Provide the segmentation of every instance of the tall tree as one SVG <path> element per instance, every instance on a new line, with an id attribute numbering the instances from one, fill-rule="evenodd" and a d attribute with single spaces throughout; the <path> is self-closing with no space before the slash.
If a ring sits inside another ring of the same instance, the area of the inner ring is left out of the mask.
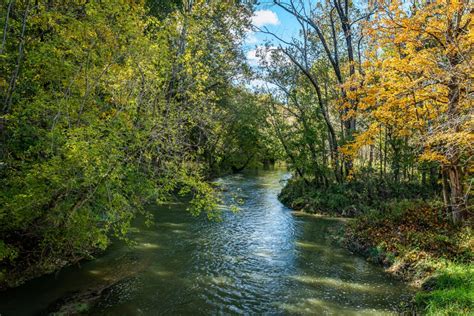
<path id="1" fill-rule="evenodd" d="M 466 176 L 472 166 L 472 108 L 472 78 L 473 32 L 472 23 L 473 13 L 468 1 L 441 1 L 421 3 L 414 2 L 410 9 L 398 1 L 385 2 L 379 0 L 379 9 L 374 22 L 369 25 L 367 31 L 376 49 L 368 52 L 367 70 L 365 76 L 352 82 L 353 86 L 364 85 L 357 95 L 353 95 L 354 99 L 360 98 L 359 107 L 359 117 L 369 118 L 370 123 L 366 131 L 358 135 L 355 143 L 356 153 L 360 145 L 372 143 L 379 129 L 386 127 L 396 139 L 410 138 L 421 154 L 419 159 L 437 162 L 441 165 L 443 179 L 445 204 L 451 213 L 454 222 L 459 223 L 468 216 L 467 210 L 468 188 Z"/>

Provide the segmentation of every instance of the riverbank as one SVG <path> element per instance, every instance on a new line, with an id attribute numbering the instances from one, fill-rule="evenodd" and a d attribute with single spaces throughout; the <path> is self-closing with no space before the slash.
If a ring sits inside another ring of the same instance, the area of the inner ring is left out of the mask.
<path id="1" fill-rule="evenodd" d="M 462 227 L 456 227 L 444 221 L 439 221 L 440 215 L 439 209 L 425 203 L 412 202 L 401 203 L 382 213 L 373 213 L 357 217 L 347 227 L 345 235 L 346 245 L 349 249 L 362 254 L 370 260 L 384 266 L 388 272 L 419 288 L 420 292 L 416 295 L 413 308 L 421 312 L 439 315 L 468 315 L 474 308 L 474 283 L 473 246 L 472 231 L 468 226 Z"/>
<path id="2" fill-rule="evenodd" d="M 417 199 L 389 199 L 385 202 L 376 201 L 374 206 L 369 204 L 372 200 L 364 204 L 364 198 L 347 198 L 343 192 L 330 194 L 326 198 L 319 191 L 303 190 L 300 183 L 289 181 L 280 195 L 280 200 L 287 206 L 298 210 L 297 214 L 304 212 L 311 214 L 325 214 L 317 216 L 339 216 L 352 217 L 347 223 L 343 231 L 337 231 L 335 238 L 351 251 L 361 254 L 368 260 L 383 266 L 387 272 L 420 289 L 409 309 L 413 312 L 431 315 L 468 315 L 474 308 L 474 253 L 473 248 L 474 244 L 471 226 L 455 226 L 445 219 L 441 204 Z"/>
<path id="3" fill-rule="evenodd" d="M 145 219 L 135 222 L 129 236 L 131 244 L 115 242 L 100 256 L 93 260 L 65 268 L 58 273 L 44 276 L 2 293 L 0 297 L 0 310 L 3 315 L 37 315 L 43 313 L 71 313 L 84 311 L 90 315 L 147 315 L 166 314 L 193 315 L 222 314 L 375 315 L 397 314 L 405 302 L 412 297 L 413 288 L 389 276 L 379 267 L 370 263 L 342 247 L 338 247 L 330 236 L 337 235 L 346 220 L 327 217 L 295 216 L 277 200 L 277 196 L 287 175 L 285 171 L 259 171 L 227 176 L 218 181 L 222 187 L 224 202 L 240 201 L 238 213 L 223 205 L 221 222 L 210 222 L 205 215 L 194 217 L 186 211 L 189 202 L 150 206 L 148 210 L 154 215 L 151 225 L 145 225 Z"/>

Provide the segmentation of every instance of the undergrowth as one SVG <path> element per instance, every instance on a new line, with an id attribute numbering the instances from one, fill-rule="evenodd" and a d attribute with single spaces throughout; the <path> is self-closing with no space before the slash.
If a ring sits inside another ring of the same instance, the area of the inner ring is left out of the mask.
<path id="1" fill-rule="evenodd" d="M 386 266 L 391 273 L 422 288 L 416 295 L 413 306 L 414 314 L 441 315 L 472 315 L 474 298 L 474 288 L 473 284 L 474 276 L 474 258 L 472 230 L 469 226 L 460 227 L 452 225 L 446 217 L 444 210 L 435 203 L 429 203 L 421 201 L 402 201 L 398 203 L 390 203 L 377 212 L 373 211 L 356 218 L 346 229 L 346 240 L 349 247 Z"/>
<path id="2" fill-rule="evenodd" d="M 397 201 L 401 199 L 423 199 L 425 200 L 433 198 L 435 188 L 428 186 L 424 186 L 416 182 L 398 183 L 371 178 L 361 179 L 339 184 L 336 183 L 326 187 L 321 186 L 314 184 L 307 184 L 299 178 L 289 179 L 287 184 L 282 190 L 279 196 L 280 201 L 292 209 L 303 210 L 310 213 L 321 213 L 333 215 L 354 216 L 366 213 L 372 210 L 378 210 L 384 207 L 387 201 Z"/>
<path id="3" fill-rule="evenodd" d="M 473 315 L 474 307 L 474 242 L 472 236 L 472 225 L 456 226 L 452 224 L 441 202 L 434 199 L 433 191 L 409 183 L 401 184 L 386 183 L 371 187 L 371 181 L 332 185 L 326 188 L 308 186 L 298 180 L 290 180 L 280 195 L 280 200 L 289 207 L 312 213 L 321 213 L 355 217 L 345 228 L 345 245 L 350 249 L 365 256 L 371 261 L 381 264 L 391 273 L 404 280 L 420 287 L 411 307 L 411 313 L 433 315 Z"/>

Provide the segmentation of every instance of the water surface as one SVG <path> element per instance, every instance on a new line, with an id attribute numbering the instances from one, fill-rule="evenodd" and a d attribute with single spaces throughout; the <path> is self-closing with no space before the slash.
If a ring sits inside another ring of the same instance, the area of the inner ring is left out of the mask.
<path id="1" fill-rule="evenodd" d="M 340 219 L 304 217 L 296 217 L 278 201 L 277 196 L 286 175 L 283 171 L 261 171 L 257 173 L 229 176 L 219 180 L 226 190 L 228 200 L 236 194 L 244 201 L 238 214 L 224 209 L 222 222 L 210 222 L 204 217 L 194 218 L 185 211 L 186 205 L 178 203 L 165 207 L 157 207 L 152 210 L 156 219 L 154 226 L 147 227 L 138 221 L 131 237 L 137 244 L 131 247 L 117 242 L 106 253 L 95 260 L 62 270 L 58 273 L 33 280 L 23 286 L 0 294 L 0 315 L 34 315 L 45 311 L 53 302 L 74 292 L 97 288 L 112 283 L 116 284 L 102 294 L 98 304 L 87 314 L 98 315 L 145 315 L 271 314 L 356 315 L 394 315 L 401 302 L 410 296 L 411 289 L 390 277 L 379 268 L 368 263 L 362 258 L 334 245 L 328 233 L 341 226 Z"/>

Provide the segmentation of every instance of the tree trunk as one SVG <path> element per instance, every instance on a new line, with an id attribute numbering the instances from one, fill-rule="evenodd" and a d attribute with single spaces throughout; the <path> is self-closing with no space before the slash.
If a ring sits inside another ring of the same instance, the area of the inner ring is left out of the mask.
<path id="1" fill-rule="evenodd" d="M 450 163 L 445 167 L 447 176 L 449 178 L 450 200 L 450 206 L 453 222 L 457 224 L 461 223 L 467 215 L 467 208 L 464 194 L 463 177 L 463 172 L 460 165 L 459 148 L 453 145 Z M 460 115 L 459 105 L 460 101 L 461 86 L 460 79 L 457 73 L 453 71 L 449 79 L 448 86 L 448 106 L 447 117 L 449 129 L 459 133 L 460 128 L 460 124 L 458 119 Z M 457 15 L 457 19 L 451 18 L 448 23 L 448 28 L 446 34 L 446 42 L 450 44 L 457 43 L 458 38 L 462 33 L 458 23 L 461 17 Z M 457 49 L 452 49 L 448 54 L 448 60 L 451 69 L 455 69 L 462 62 L 462 57 Z"/>
<path id="2" fill-rule="evenodd" d="M 448 176 L 447 172 L 444 167 L 441 171 L 442 177 L 442 184 L 443 200 L 445 205 L 448 212 L 449 213 L 451 214 L 451 205 L 450 188 L 448 180 Z"/>
<path id="3" fill-rule="evenodd" d="M 373 166 L 374 154 L 374 145 L 370 145 L 369 153 L 369 157 L 368 168 L 370 173 L 372 173 Z"/>
<path id="4" fill-rule="evenodd" d="M 454 224 L 460 224 L 465 218 L 466 207 L 466 203 L 464 193 L 463 178 L 463 174 L 461 169 L 458 165 L 454 165 L 447 168 L 447 173 L 449 177 L 450 191 L 451 195 L 450 197 L 452 217 Z"/>

